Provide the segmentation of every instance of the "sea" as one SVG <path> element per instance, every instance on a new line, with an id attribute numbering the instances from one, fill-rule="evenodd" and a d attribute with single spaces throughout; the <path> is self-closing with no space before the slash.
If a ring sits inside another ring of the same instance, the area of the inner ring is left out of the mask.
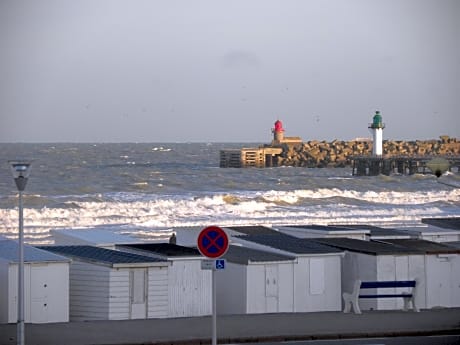
<path id="1" fill-rule="evenodd" d="M 433 175 L 401 175 L 362 177 L 352 176 L 352 168 L 311 168 L 289 167 L 263 168 L 219 168 L 219 150 L 255 146 L 259 143 L 47 143 L 38 144 L 0 143 L 0 236 L 15 239 L 18 232 L 18 193 L 9 166 L 8 160 L 29 159 L 33 160 L 31 172 L 23 197 L 25 242 L 32 244 L 52 244 L 51 229 L 104 228 L 120 233 L 127 233 L 140 239 L 161 240 L 168 238 L 176 227 L 194 227 L 243 225 L 364 224 L 393 228 L 422 227 L 421 218 L 460 216 L 460 174 L 449 172 L 438 178 Z"/>

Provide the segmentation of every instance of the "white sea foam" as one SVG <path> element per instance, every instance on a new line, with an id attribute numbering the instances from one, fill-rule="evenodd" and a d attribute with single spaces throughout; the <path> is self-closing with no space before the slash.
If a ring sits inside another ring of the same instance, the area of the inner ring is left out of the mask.
<path id="1" fill-rule="evenodd" d="M 334 189 L 226 193 L 198 196 L 155 196 L 138 193 L 121 193 L 106 195 L 103 202 L 85 201 L 73 201 L 76 207 L 62 208 L 44 207 L 40 209 L 24 209 L 24 222 L 26 230 L 26 239 L 31 242 L 47 241 L 50 229 L 89 227 L 104 225 L 129 224 L 134 227 L 158 229 L 182 226 L 203 226 L 213 224 L 225 225 L 238 224 L 319 224 L 342 223 L 367 223 L 379 225 L 418 223 L 422 217 L 437 216 L 444 216 L 447 208 L 436 206 L 438 202 L 453 204 L 451 209 L 460 214 L 457 206 L 460 202 L 460 190 L 441 190 L 426 192 L 399 192 L 391 191 L 377 192 L 373 191 L 361 192 L 350 190 L 342 190 Z M 18 208 L 14 209 L 0 209 L 1 234 L 12 236 L 17 233 Z M 352 202 L 342 203 L 333 198 L 343 198 L 364 201 L 369 204 L 364 207 Z"/>
<path id="2" fill-rule="evenodd" d="M 172 227 L 216 225 L 364 223 L 387 226 L 419 223 L 422 217 L 460 216 L 460 174 L 446 174 L 438 179 L 432 175 L 352 177 L 350 168 L 328 169 L 280 168 L 258 169 L 219 169 L 218 164 L 219 150 L 230 147 L 226 144 L 164 143 L 108 144 L 56 144 L 51 150 L 49 144 L 38 145 L 26 144 L 0 145 L 5 157 L 21 156 L 23 152 L 37 159 L 37 164 L 27 188 L 24 199 L 24 220 L 26 240 L 33 243 L 50 241 L 50 229 L 104 226 L 123 227 L 143 238 L 167 235 Z M 0 171 L 5 182 L 0 184 L 0 235 L 16 237 L 18 224 L 17 192 L 8 174 Z M 50 179 L 49 171 L 55 169 L 62 172 L 58 179 Z M 235 143 L 234 148 L 245 146 Z"/>
<path id="3" fill-rule="evenodd" d="M 172 150 L 171 148 L 166 148 L 162 146 L 159 147 L 156 147 L 152 148 L 152 152 L 153 151 L 168 152 Z"/>
<path id="4" fill-rule="evenodd" d="M 401 204 L 418 205 L 441 201 L 452 202 L 456 202 L 460 201 L 460 189 L 448 190 L 439 190 L 428 192 L 394 192 L 396 191 L 380 192 L 372 191 L 362 192 L 351 190 L 341 190 L 337 188 L 329 189 L 322 188 L 314 190 L 278 191 L 270 191 L 257 193 L 266 200 L 274 202 L 281 201 L 290 204 L 298 203 L 302 199 L 326 199 L 335 197 L 339 197 L 379 204 L 384 204 L 403 205 Z"/>

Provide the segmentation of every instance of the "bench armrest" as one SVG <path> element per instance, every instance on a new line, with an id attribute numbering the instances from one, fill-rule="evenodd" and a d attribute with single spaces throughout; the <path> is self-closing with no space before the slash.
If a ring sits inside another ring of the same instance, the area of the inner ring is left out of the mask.
<path id="1" fill-rule="evenodd" d="M 361 285 L 361 280 L 356 280 L 354 284 L 353 289 L 351 293 L 346 293 L 345 291 L 342 295 L 344 302 L 344 313 L 348 313 L 350 312 L 352 307 L 356 314 L 361 314 L 361 310 L 360 310 L 358 302 L 360 289 Z"/>

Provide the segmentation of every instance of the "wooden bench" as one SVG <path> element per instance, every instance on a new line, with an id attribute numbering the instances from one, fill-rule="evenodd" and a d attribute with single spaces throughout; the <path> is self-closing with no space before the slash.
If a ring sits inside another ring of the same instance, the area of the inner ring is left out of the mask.
<path id="1" fill-rule="evenodd" d="M 410 304 L 415 312 L 419 311 L 415 304 L 416 280 L 400 281 L 365 281 L 357 280 L 354 285 L 353 291 L 350 293 L 343 293 L 344 305 L 344 313 L 350 313 L 352 306 L 356 314 L 361 314 L 361 312 L 358 301 L 360 298 L 367 299 L 390 298 L 403 298 L 404 302 L 404 310 L 409 310 Z M 360 294 L 362 289 L 383 289 L 386 288 L 411 288 L 411 292 L 381 293 Z"/>

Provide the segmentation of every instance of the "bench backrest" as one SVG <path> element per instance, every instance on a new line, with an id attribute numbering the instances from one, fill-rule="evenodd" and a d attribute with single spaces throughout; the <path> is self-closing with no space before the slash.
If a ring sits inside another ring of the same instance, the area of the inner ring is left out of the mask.
<path id="1" fill-rule="evenodd" d="M 360 288 L 362 289 L 379 288 L 399 288 L 410 287 L 414 288 L 416 286 L 416 282 L 415 280 L 413 281 L 365 281 L 361 282 Z"/>

